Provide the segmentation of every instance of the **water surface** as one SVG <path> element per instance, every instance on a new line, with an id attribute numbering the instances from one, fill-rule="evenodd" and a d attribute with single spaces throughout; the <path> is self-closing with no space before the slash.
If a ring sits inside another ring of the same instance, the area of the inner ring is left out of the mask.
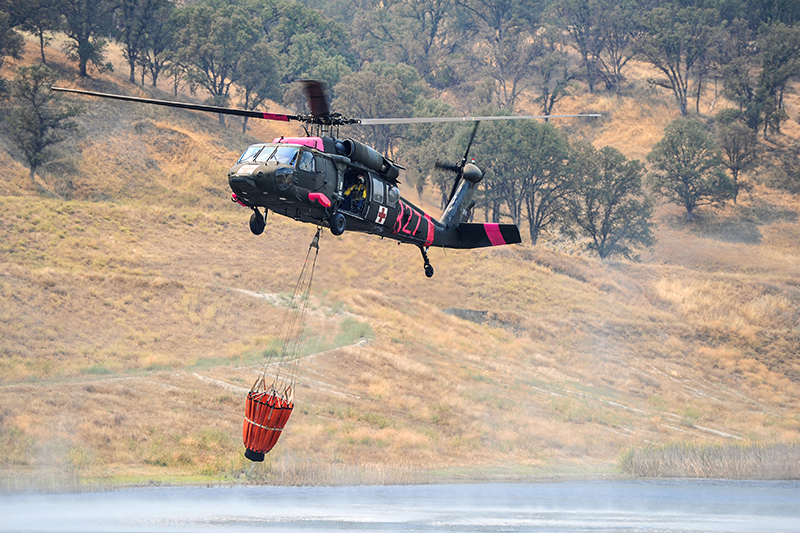
<path id="1" fill-rule="evenodd" d="M 336 530 L 418 532 L 624 532 L 628 533 L 709 532 L 800 532 L 800 482 L 769 482 L 663 480 L 655 481 L 577 481 L 525 484 L 462 484 L 407 486 L 152 488 L 93 493 L 0 495 L 0 532 L 196 532 L 219 533 L 250 531 L 278 531 L 319 532 Z"/>

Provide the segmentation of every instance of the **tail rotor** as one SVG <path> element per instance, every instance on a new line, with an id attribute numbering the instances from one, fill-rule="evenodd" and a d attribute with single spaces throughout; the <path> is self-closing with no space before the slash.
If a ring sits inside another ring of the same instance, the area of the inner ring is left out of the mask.
<path id="1" fill-rule="evenodd" d="M 457 173 L 448 199 L 448 203 L 452 200 L 464 175 L 464 171 L 467 164 L 470 149 L 475 137 L 480 121 L 475 121 L 464 155 L 459 164 L 454 165 L 437 162 L 435 163 L 435 167 L 441 169 L 451 171 Z"/>

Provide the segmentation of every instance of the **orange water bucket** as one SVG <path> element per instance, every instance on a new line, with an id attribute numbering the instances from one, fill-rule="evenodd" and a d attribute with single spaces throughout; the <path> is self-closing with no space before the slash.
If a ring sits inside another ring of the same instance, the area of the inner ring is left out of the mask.
<path id="1" fill-rule="evenodd" d="M 243 441 L 246 449 L 245 457 L 252 461 L 262 462 L 265 456 L 275 445 L 293 409 L 293 401 L 291 388 L 288 388 L 285 395 L 280 395 L 274 390 L 258 392 L 251 390 L 247 397 L 245 408 L 245 416 L 243 426 Z"/>

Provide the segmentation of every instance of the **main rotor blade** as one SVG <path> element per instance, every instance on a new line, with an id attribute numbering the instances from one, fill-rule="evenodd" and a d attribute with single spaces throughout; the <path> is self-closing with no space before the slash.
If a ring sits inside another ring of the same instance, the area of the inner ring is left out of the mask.
<path id="1" fill-rule="evenodd" d="M 321 81 L 313 80 L 301 80 L 305 87 L 305 88 L 312 116 L 324 120 L 330 117 L 330 109 L 324 87 Z"/>
<path id="2" fill-rule="evenodd" d="M 466 148 L 465 153 L 462 159 L 461 164 L 461 171 L 463 174 L 463 169 L 466 164 L 471 146 L 473 143 L 480 121 L 476 121 L 471 133 L 471 135 Z"/>
<path id="3" fill-rule="evenodd" d="M 597 114 L 568 114 L 564 115 L 526 115 L 492 116 L 464 117 L 427 117 L 405 118 L 381 118 L 361 119 L 357 122 L 362 125 L 383 125 L 406 124 L 438 123 L 461 122 L 474 122 L 487 121 L 510 120 L 548 119 L 559 118 L 598 117 L 603 115 Z"/>
<path id="4" fill-rule="evenodd" d="M 66 92 L 98 97 L 169 107 L 201 111 L 221 114 L 287 122 L 291 120 L 302 120 L 302 117 L 295 115 L 278 114 L 213 106 L 161 100 L 106 93 L 102 93 L 58 87 L 50 87 L 55 91 Z"/>

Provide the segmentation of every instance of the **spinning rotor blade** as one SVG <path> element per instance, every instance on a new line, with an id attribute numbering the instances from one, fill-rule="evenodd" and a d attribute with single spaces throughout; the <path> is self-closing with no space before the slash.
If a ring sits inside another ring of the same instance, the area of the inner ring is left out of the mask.
<path id="1" fill-rule="evenodd" d="M 453 198 L 460 183 L 463 177 L 464 170 L 468 157 L 468 155 L 475 137 L 480 121 L 475 121 L 464 155 L 459 165 L 456 166 L 456 177 L 454 181 L 448 201 Z"/>
<path id="2" fill-rule="evenodd" d="M 66 92 L 111 99 L 221 114 L 287 122 L 296 121 L 312 124 L 332 126 L 353 125 L 378 125 L 471 122 L 507 120 L 588 117 L 599 117 L 599 114 L 545 115 L 495 116 L 471 117 L 427 117 L 405 118 L 380 118 L 360 119 L 344 117 L 337 113 L 331 113 L 323 83 L 315 80 L 303 80 L 312 115 L 294 115 L 256 111 L 154 99 L 57 87 L 50 87 L 55 91 Z"/>
<path id="3" fill-rule="evenodd" d="M 304 117 L 296 115 L 279 114 L 230 108 L 161 100 L 152 99 L 121 95 L 80 90 L 58 87 L 51 87 L 52 91 L 67 92 L 91 96 L 155 105 L 201 111 L 221 114 L 287 122 L 293 120 L 303 121 Z"/>
<path id="4" fill-rule="evenodd" d="M 362 125 L 384 125 L 407 124 L 438 123 L 461 122 L 475 122 L 505 120 L 522 120 L 539 119 L 562 118 L 595 117 L 600 117 L 600 114 L 569 114 L 565 115 L 529 115 L 495 116 L 463 117 L 427 117 L 405 118 L 381 118 L 361 119 L 357 122 Z"/>
<path id="5" fill-rule="evenodd" d="M 322 82 L 315 80 L 301 80 L 305 88 L 312 116 L 316 119 L 320 119 L 324 121 L 330 118 L 330 109 L 326 94 Z"/>

